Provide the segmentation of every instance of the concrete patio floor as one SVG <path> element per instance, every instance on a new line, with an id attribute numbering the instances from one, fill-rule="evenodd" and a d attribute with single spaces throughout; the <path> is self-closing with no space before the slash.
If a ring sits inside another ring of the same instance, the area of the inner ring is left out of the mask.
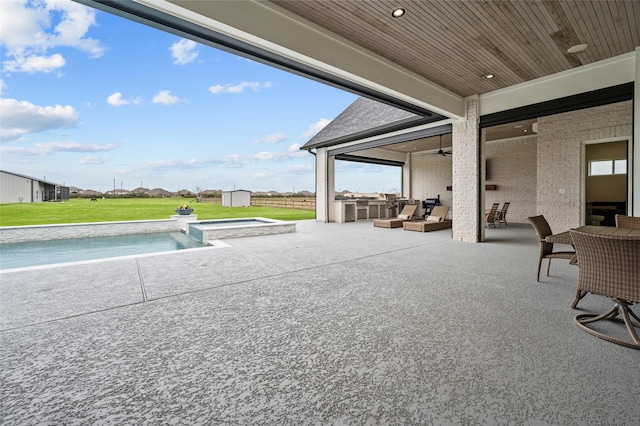
<path id="1" fill-rule="evenodd" d="M 538 245 L 533 229 L 526 224 L 487 230 L 488 242 L 473 244 L 451 241 L 450 229 L 426 233 L 374 228 L 371 223 L 329 224 L 301 221 L 297 233 L 226 240 L 228 246 L 114 260 L 98 261 L 0 274 L 0 423 L 5 425 L 78 424 L 283 425 L 498 424 L 569 425 L 639 424 L 640 352 L 587 335 L 572 323 L 576 312 L 569 307 L 575 292 L 577 269 L 564 261 L 553 262 L 550 277 L 535 282 Z M 579 305 L 585 311 L 603 311 L 611 305 L 609 299 L 589 294 Z"/>

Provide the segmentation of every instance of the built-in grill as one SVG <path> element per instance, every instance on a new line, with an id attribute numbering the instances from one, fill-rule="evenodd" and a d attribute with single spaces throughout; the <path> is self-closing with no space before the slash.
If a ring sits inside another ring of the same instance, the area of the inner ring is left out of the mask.
<path id="1" fill-rule="evenodd" d="M 440 205 L 440 197 L 438 194 L 437 198 L 427 198 L 423 201 L 422 202 L 422 206 L 425 210 L 424 215 L 426 217 L 430 215 L 434 207 Z"/>

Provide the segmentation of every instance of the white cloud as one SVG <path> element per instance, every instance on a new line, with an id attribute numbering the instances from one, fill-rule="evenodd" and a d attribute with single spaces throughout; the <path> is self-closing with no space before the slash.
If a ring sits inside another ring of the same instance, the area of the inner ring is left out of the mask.
<path id="1" fill-rule="evenodd" d="M 131 103 L 129 101 L 122 99 L 122 95 L 120 92 L 116 92 L 111 95 L 107 97 L 107 103 L 115 107 L 117 107 Z"/>
<path id="2" fill-rule="evenodd" d="M 289 152 L 296 153 L 302 152 L 300 150 L 300 144 L 296 143 L 293 143 L 289 148 Z"/>
<path id="3" fill-rule="evenodd" d="M 324 118 L 320 118 L 318 121 L 310 125 L 310 127 L 303 133 L 303 137 L 307 139 L 310 139 L 318 133 L 333 120 L 331 120 Z"/>
<path id="4" fill-rule="evenodd" d="M 9 154 L 26 156 L 37 155 L 48 155 L 55 152 L 69 152 L 88 153 L 108 151 L 114 150 L 117 146 L 114 144 L 87 144 L 76 142 L 49 142 L 47 143 L 37 143 L 32 146 L 34 147 L 13 147 L 3 146 L 1 149 L 3 153 Z M 85 159 L 98 158 L 89 156 Z M 85 160 L 80 160 L 83 165 Z"/>
<path id="5" fill-rule="evenodd" d="M 32 148 L 18 147 L 0 146 L 0 152 L 7 154 L 26 156 L 39 155 L 41 154 L 39 150 Z"/>
<path id="6" fill-rule="evenodd" d="M 179 101 L 179 97 L 171 95 L 171 91 L 167 90 L 163 90 L 159 92 L 153 97 L 152 102 L 158 104 L 169 105 L 177 103 Z"/>
<path id="7" fill-rule="evenodd" d="M 3 79 L 0 79 L 0 95 L 3 94 L 7 87 L 7 86 Z"/>
<path id="8" fill-rule="evenodd" d="M 199 53 L 197 50 L 197 46 L 196 42 L 186 39 L 182 39 L 173 44 L 169 49 L 171 53 L 174 60 L 174 64 L 180 65 L 184 65 L 189 63 L 193 61 L 198 57 Z"/>
<path id="9" fill-rule="evenodd" d="M 3 61 L 4 70 L 8 72 L 24 72 L 29 74 L 33 74 L 38 72 L 47 73 L 61 69 L 65 64 L 66 62 L 63 56 L 59 54 L 55 54 L 50 56 L 42 56 L 34 55 L 27 57 L 23 57 L 19 55 L 14 55 L 14 60 Z"/>
<path id="10" fill-rule="evenodd" d="M 102 164 L 106 162 L 112 160 L 110 159 L 112 158 L 108 157 L 90 156 L 86 156 L 80 160 L 80 164 L 91 165 L 95 165 Z"/>
<path id="11" fill-rule="evenodd" d="M 259 143 L 278 143 L 283 141 L 286 139 L 286 135 L 284 133 L 280 132 L 277 132 L 270 134 L 259 140 L 254 141 L 254 142 Z"/>
<path id="12" fill-rule="evenodd" d="M 86 37 L 89 28 L 95 24 L 95 10 L 75 2 L 64 0 L 40 0 L 36 1 L 2 1 L 2 13 L 0 17 L 0 39 L 8 59 L 3 62 L 5 71 L 34 73 L 39 72 L 50 72 L 64 66 L 65 60 L 59 53 L 47 55 L 47 50 L 59 47 L 71 47 L 87 53 L 92 57 L 99 57 L 103 55 L 105 49 L 98 40 Z"/>
<path id="13" fill-rule="evenodd" d="M 239 168 L 243 167 L 249 163 L 250 158 L 239 154 L 230 155 L 219 157 L 214 157 L 194 158 L 187 160 L 167 160 L 148 163 L 143 164 L 136 167 L 137 170 L 182 170 L 192 168 L 201 168 L 214 165 L 223 168 Z"/>
<path id="14" fill-rule="evenodd" d="M 237 94 L 243 93 L 247 89 L 256 92 L 273 87 L 271 82 L 265 82 L 261 83 L 257 82 L 242 82 L 233 86 L 232 84 L 210 86 L 209 91 L 214 94 L 228 93 Z"/>
<path id="15" fill-rule="evenodd" d="M 306 152 L 289 150 L 285 152 L 268 152 L 264 151 L 254 154 L 252 158 L 264 162 L 277 162 L 286 161 L 291 159 L 308 155 Z"/>
<path id="16" fill-rule="evenodd" d="M 111 95 L 107 97 L 107 103 L 115 107 L 119 107 L 124 105 L 133 104 L 138 104 L 136 105 L 142 104 L 142 99 L 138 97 L 133 99 L 123 99 L 121 92 L 116 92 Z"/>
<path id="17" fill-rule="evenodd" d="M 48 154 L 54 152 L 78 152 L 82 153 L 93 152 L 110 151 L 116 148 L 116 144 L 88 144 L 68 141 L 70 142 L 57 142 L 37 143 L 33 145 L 43 154 Z"/>
<path id="18" fill-rule="evenodd" d="M 4 141 L 15 140 L 28 133 L 36 133 L 58 128 L 66 128 L 74 126 L 77 122 L 79 117 L 77 111 L 72 107 L 68 105 L 64 106 L 60 105 L 42 107 L 26 101 L 19 101 L 14 99 L 2 98 L 0 101 L 0 115 L 2 118 L 2 127 L 0 131 L 0 140 Z"/>

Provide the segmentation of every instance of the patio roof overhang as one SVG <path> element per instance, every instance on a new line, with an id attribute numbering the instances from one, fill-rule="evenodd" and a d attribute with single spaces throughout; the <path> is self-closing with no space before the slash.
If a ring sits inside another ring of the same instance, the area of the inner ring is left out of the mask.
<path id="1" fill-rule="evenodd" d="M 261 62 L 359 94 L 406 110 L 432 120 L 444 117 L 464 118 L 464 98 L 385 58 L 348 41 L 323 28 L 316 26 L 270 2 L 258 1 L 230 1 L 100 0 L 74 0 L 81 3 L 194 40 L 201 43 Z"/>
<path id="2" fill-rule="evenodd" d="M 424 118 L 411 124 L 436 126 L 464 119 L 466 95 L 477 95 L 481 125 L 488 125 L 487 116 L 504 121 L 516 121 L 513 111 L 520 113 L 530 107 L 552 103 L 557 100 L 633 83 L 636 79 L 637 50 L 640 43 L 636 29 L 640 27 L 640 8 L 632 1 L 615 2 L 604 8 L 601 2 L 587 1 L 590 7 L 585 10 L 583 1 L 525 3 L 514 1 L 475 4 L 433 1 L 412 3 L 416 13 L 409 20 L 397 21 L 384 20 L 382 13 L 389 4 L 382 0 L 363 3 L 310 0 L 306 2 L 261 1 L 135 0 L 75 0 L 82 3 L 227 51 L 323 82 L 408 111 Z M 409 129 L 392 125 L 387 128 L 372 129 L 315 145 L 354 152 L 353 145 L 377 140 L 390 142 L 394 134 Z M 491 64 L 503 78 L 499 81 L 476 78 L 485 62 Z M 581 40 L 589 42 L 589 52 L 576 55 L 567 52 L 566 47 Z M 530 36 L 526 44 L 520 43 L 524 31 Z M 434 21 L 429 28 L 421 19 Z M 613 37 L 611 27 L 621 28 Z M 438 39 L 429 36 L 430 31 L 440 35 Z M 544 13 L 534 14 L 538 7 Z"/>

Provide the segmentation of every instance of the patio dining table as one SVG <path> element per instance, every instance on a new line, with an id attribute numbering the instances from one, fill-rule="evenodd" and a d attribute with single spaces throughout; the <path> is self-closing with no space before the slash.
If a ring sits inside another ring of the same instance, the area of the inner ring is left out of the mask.
<path id="1" fill-rule="evenodd" d="M 628 228 L 604 226 L 587 225 L 576 228 L 577 230 L 595 234 L 613 235 L 626 236 L 640 236 L 640 228 Z M 568 244 L 573 246 L 573 242 L 569 232 L 569 230 L 561 233 L 550 235 L 545 240 L 550 243 Z"/>

